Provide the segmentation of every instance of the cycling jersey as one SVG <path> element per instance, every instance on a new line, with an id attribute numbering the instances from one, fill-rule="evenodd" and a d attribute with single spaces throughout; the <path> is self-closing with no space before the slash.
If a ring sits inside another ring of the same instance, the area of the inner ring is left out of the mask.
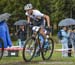
<path id="1" fill-rule="evenodd" d="M 45 20 L 43 16 L 44 16 L 44 14 L 37 10 L 33 10 L 33 12 L 30 16 L 30 14 L 28 14 L 28 12 L 25 13 L 27 17 L 28 16 L 34 20 L 34 25 L 36 26 L 45 25 Z"/>
<path id="2" fill-rule="evenodd" d="M 34 20 L 36 20 L 36 22 L 39 18 L 40 20 L 42 16 L 43 18 L 44 14 L 37 10 L 31 10 L 33 11 L 32 15 L 28 14 L 28 12 L 25 13 L 25 14 Z"/>

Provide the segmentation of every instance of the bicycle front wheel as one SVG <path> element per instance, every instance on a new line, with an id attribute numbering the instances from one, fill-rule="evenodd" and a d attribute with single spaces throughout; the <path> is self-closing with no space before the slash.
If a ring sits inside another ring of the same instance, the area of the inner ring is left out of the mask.
<path id="1" fill-rule="evenodd" d="M 4 43 L 2 39 L 0 37 L 0 61 L 2 59 L 4 48 Z"/>
<path id="2" fill-rule="evenodd" d="M 53 53 L 54 47 L 54 43 L 52 39 L 50 38 L 46 40 L 48 41 L 46 42 L 44 42 L 42 50 L 44 50 L 42 52 L 42 56 L 43 60 L 49 60 L 51 57 Z"/>
<path id="3" fill-rule="evenodd" d="M 31 61 L 35 54 L 36 48 L 35 42 L 35 38 L 32 37 L 28 39 L 25 44 L 23 48 L 23 58 L 25 62 L 27 62 Z"/>

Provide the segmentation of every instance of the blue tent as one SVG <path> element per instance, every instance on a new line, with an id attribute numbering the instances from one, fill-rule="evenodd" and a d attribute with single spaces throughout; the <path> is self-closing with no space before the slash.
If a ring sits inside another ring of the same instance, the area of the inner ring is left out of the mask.
<path id="1" fill-rule="evenodd" d="M 4 42 L 4 48 L 7 48 L 8 46 L 11 47 L 12 45 L 11 38 L 10 40 L 9 30 L 7 25 L 5 21 L 3 20 L 4 21 L 0 21 L 0 38 L 2 38 Z M 1 44 L 0 47 L 1 49 Z"/>

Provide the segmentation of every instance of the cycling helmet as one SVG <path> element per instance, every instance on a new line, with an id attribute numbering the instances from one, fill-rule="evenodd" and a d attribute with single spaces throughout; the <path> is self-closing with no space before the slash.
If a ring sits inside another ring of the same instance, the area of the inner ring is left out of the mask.
<path id="1" fill-rule="evenodd" d="M 33 8 L 32 4 L 27 4 L 24 6 L 24 10 L 28 10 Z"/>

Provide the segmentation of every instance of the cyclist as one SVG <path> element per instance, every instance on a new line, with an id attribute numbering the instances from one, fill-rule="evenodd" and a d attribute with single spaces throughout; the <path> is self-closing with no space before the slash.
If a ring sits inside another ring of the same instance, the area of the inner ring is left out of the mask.
<path id="1" fill-rule="evenodd" d="M 34 9 L 33 8 L 32 4 L 27 4 L 24 6 L 24 10 L 26 11 L 25 15 L 26 13 L 28 23 L 32 23 L 30 21 L 30 19 L 32 19 L 34 20 L 34 26 L 40 26 L 43 25 L 44 27 L 46 22 L 49 29 L 50 27 L 50 20 L 49 16 L 42 13 L 38 10 Z M 43 32 L 42 34 L 44 34 Z"/>
<path id="2" fill-rule="evenodd" d="M 45 31 L 43 27 L 43 25 L 44 27 L 46 22 L 49 29 L 50 27 L 50 20 L 49 16 L 42 13 L 38 10 L 34 9 L 33 8 L 32 4 L 26 4 L 24 7 L 25 12 L 26 10 L 25 16 L 26 14 L 28 23 L 31 23 L 30 20 L 31 19 L 35 20 L 34 21 L 34 26 L 36 26 L 41 27 L 40 32 L 43 36 L 45 36 L 45 32 L 43 31 Z M 43 40 L 44 40 L 40 35 L 42 41 L 41 41 L 43 44 Z"/>
<path id="3" fill-rule="evenodd" d="M 35 22 L 34 25 L 38 26 L 42 25 L 46 25 L 45 24 L 46 21 L 49 28 L 50 26 L 50 20 L 49 16 L 42 13 L 38 10 L 34 9 L 33 8 L 32 4 L 27 4 L 24 6 L 24 10 L 27 12 L 25 13 L 27 17 L 28 23 L 31 23 L 30 20 L 31 17 Z"/>

